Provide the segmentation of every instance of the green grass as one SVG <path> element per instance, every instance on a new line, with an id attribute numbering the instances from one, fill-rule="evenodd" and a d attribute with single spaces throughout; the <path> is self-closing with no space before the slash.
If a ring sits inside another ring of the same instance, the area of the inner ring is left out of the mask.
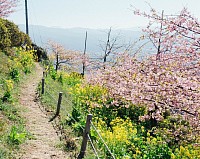
<path id="1" fill-rule="evenodd" d="M 61 92 L 63 93 L 62 97 L 61 108 L 61 112 L 60 112 L 62 117 L 66 117 L 67 113 L 71 114 L 72 108 L 72 103 L 70 95 L 68 94 L 67 87 L 62 85 L 58 82 L 54 80 L 49 76 L 45 78 L 45 90 L 43 95 L 41 95 L 41 83 L 40 85 L 38 89 L 38 90 L 40 93 L 42 103 L 49 112 L 54 112 L 56 111 L 57 103 L 59 95 L 59 92 Z"/>
<path id="2" fill-rule="evenodd" d="M 9 73 L 9 61 L 12 61 L 12 58 L 8 57 L 4 53 L 0 51 L 0 159 L 15 159 L 17 155 L 20 150 L 20 144 L 22 144 L 26 139 L 30 138 L 30 134 L 25 130 L 25 122 L 21 115 L 22 114 L 24 110 L 22 110 L 18 102 L 19 89 L 21 84 L 27 79 L 27 75 L 26 75 L 22 73 L 19 82 L 14 82 L 13 80 L 13 88 L 10 93 L 11 95 L 7 101 L 3 100 L 7 89 L 6 86 L 5 80 L 9 80 L 12 81 L 12 80 Z"/>

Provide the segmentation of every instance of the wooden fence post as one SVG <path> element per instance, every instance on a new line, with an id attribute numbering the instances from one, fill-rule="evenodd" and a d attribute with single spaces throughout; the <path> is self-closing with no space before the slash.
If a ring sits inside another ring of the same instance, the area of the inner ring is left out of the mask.
<path id="1" fill-rule="evenodd" d="M 44 94 L 44 88 L 45 80 L 46 79 L 42 78 L 42 94 Z"/>
<path id="2" fill-rule="evenodd" d="M 50 123 L 52 121 L 59 115 L 61 106 L 62 96 L 63 93 L 61 91 L 59 94 L 57 105 L 56 113 L 55 114 L 49 121 Z"/>
<path id="3" fill-rule="evenodd" d="M 62 92 L 59 92 L 59 96 L 57 104 L 57 107 L 56 114 L 54 115 L 58 116 L 60 112 L 61 103 L 62 99 Z"/>
<path id="4" fill-rule="evenodd" d="M 87 145 L 88 137 L 89 132 L 90 134 L 90 129 L 92 117 L 92 114 L 88 114 L 87 117 L 87 119 L 85 129 L 83 134 L 83 138 L 80 152 L 78 156 L 78 159 L 80 159 L 84 158 L 85 153 Z"/>

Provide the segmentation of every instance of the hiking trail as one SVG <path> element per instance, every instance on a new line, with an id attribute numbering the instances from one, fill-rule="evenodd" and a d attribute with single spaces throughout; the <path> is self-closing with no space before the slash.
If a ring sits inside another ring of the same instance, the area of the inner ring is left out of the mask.
<path id="1" fill-rule="evenodd" d="M 42 110 L 39 101 L 37 101 L 37 94 L 36 90 L 38 84 L 42 78 L 43 72 L 43 68 L 38 64 L 40 63 L 36 63 L 35 69 L 35 73 L 30 75 L 24 84 L 22 84 L 22 85 L 19 97 L 19 102 L 23 109 L 25 109 L 25 110 L 22 115 L 25 118 L 26 122 L 26 129 L 31 133 L 32 137 L 30 140 L 28 140 L 23 144 L 21 146 L 22 151 L 19 158 L 22 159 L 65 159 L 68 157 L 67 156 L 64 151 L 61 150 L 58 145 L 59 145 L 60 141 L 55 129 L 54 129 L 52 124 L 49 122 L 49 118 L 46 115 Z"/>

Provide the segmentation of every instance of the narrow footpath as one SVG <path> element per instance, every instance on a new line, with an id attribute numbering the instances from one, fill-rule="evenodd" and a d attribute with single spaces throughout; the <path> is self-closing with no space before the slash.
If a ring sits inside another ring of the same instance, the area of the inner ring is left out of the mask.
<path id="1" fill-rule="evenodd" d="M 49 119 L 41 109 L 40 103 L 36 100 L 37 96 L 36 94 L 36 90 L 37 86 L 41 79 L 42 78 L 43 70 L 39 65 L 37 62 L 36 65 L 35 70 L 36 68 L 35 74 L 29 76 L 27 82 L 22 85 L 20 93 L 19 101 L 25 111 L 24 110 L 23 116 L 26 120 L 26 129 L 31 133 L 32 137 L 32 139 L 28 140 L 21 146 L 22 152 L 22 153 L 19 158 L 22 159 L 66 159 L 67 157 L 65 153 L 60 149 L 58 147 L 60 141 L 53 126 L 50 122 L 48 122 Z"/>

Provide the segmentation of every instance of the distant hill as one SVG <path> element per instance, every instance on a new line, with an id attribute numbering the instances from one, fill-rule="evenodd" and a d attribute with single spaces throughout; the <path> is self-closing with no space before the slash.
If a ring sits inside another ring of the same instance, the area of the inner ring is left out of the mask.
<path id="1" fill-rule="evenodd" d="M 88 52 L 92 55 L 92 54 L 96 54 L 100 55 L 102 52 L 100 45 L 102 41 L 106 42 L 107 38 L 107 34 L 108 30 L 104 29 L 97 29 L 77 28 L 67 28 L 49 27 L 34 25 L 30 25 L 30 30 L 29 28 L 30 35 L 33 41 L 34 42 L 38 45 L 44 47 L 46 44 L 48 40 L 52 40 L 62 44 L 67 49 L 78 50 L 83 51 L 84 49 L 84 44 L 85 34 L 86 30 L 88 32 L 87 51 Z M 133 43 L 136 40 L 142 35 L 141 31 L 136 30 L 134 28 L 130 29 L 113 29 L 112 32 L 111 36 L 114 37 L 119 36 L 119 40 L 118 43 L 121 44 Z M 19 28 L 23 31 L 25 31 L 25 26 L 23 25 L 19 25 Z"/>

